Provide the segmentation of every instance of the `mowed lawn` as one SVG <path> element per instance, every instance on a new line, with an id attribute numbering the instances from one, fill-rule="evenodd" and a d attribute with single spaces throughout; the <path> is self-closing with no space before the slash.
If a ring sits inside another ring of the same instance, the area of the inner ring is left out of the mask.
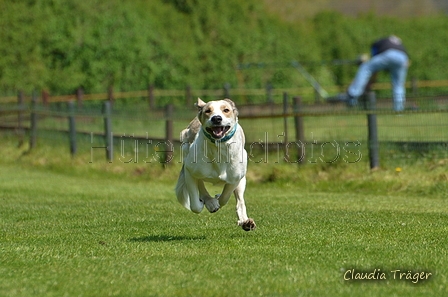
<path id="1" fill-rule="evenodd" d="M 448 241 L 447 237 L 448 200 L 440 197 L 372 195 L 367 192 L 321 192 L 305 191 L 291 183 L 249 183 L 246 194 L 248 214 L 255 219 L 258 227 L 254 232 L 245 232 L 236 225 L 235 202 L 231 200 L 228 205 L 215 214 L 204 213 L 196 215 L 184 209 L 177 203 L 173 190 L 176 181 L 165 182 L 130 180 L 97 174 L 70 174 L 70 170 L 59 173 L 53 170 L 9 164 L 0 166 L 0 296 L 448 296 Z M 352 280 L 363 275 L 387 279 L 373 280 Z"/>

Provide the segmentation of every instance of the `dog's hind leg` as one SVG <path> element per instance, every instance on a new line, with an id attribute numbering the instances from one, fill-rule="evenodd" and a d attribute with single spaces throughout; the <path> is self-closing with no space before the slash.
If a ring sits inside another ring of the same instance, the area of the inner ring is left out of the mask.
<path id="1" fill-rule="evenodd" d="M 246 207 L 244 198 L 244 194 L 246 186 L 246 179 L 247 178 L 243 177 L 237 187 L 235 188 L 234 193 L 236 200 L 236 210 L 238 218 L 238 225 L 242 227 L 244 231 L 250 231 L 255 229 L 256 225 L 253 219 L 252 218 L 248 218 L 246 210 Z"/>
<path id="2" fill-rule="evenodd" d="M 204 201 L 205 206 L 210 213 L 214 213 L 220 209 L 220 205 L 218 199 L 211 197 L 206 188 L 203 181 L 202 180 L 198 180 L 198 187 L 200 196 L 200 200 Z"/>
<path id="3" fill-rule="evenodd" d="M 185 178 L 185 168 L 183 167 L 182 166 L 176 186 L 175 190 L 177 198 L 179 203 L 185 207 L 186 209 L 190 210 L 190 203 L 189 194 L 186 187 Z"/>

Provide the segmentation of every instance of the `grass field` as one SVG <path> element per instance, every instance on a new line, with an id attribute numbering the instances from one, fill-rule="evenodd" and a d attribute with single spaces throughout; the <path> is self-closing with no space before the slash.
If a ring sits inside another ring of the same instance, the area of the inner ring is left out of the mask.
<path id="1" fill-rule="evenodd" d="M 237 226 L 233 200 L 217 213 L 196 215 L 182 208 L 177 202 L 173 190 L 180 164 L 173 164 L 164 170 L 163 166 L 99 162 L 89 163 L 89 153 L 81 154 L 72 160 L 59 146 L 42 145 L 26 155 L 26 148 L 19 148 L 7 137 L 1 148 L 0 173 L 0 296 L 446 296 L 448 292 L 447 218 L 448 214 L 446 160 L 410 163 L 399 172 L 387 167 L 376 172 L 369 172 L 365 162 L 345 166 L 311 165 L 299 170 L 296 166 L 273 164 L 249 164 L 249 182 L 246 194 L 248 213 L 258 223 L 255 232 L 245 232 Z M 380 277 L 383 272 L 385 280 L 355 280 L 357 273 Z"/>

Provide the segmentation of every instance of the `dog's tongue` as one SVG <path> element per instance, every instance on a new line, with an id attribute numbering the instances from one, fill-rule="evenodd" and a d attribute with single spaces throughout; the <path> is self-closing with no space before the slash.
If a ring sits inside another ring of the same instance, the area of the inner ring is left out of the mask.
<path id="1" fill-rule="evenodd" d="M 212 133 L 213 131 L 213 136 L 216 138 L 222 138 L 224 136 L 225 132 L 225 127 L 219 126 L 215 127 L 211 127 Z"/>

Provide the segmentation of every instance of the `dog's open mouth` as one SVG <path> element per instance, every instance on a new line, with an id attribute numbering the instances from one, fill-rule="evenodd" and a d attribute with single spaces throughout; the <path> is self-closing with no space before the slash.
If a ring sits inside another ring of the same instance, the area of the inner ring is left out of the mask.
<path id="1" fill-rule="evenodd" d="M 225 136 L 225 134 L 229 131 L 230 127 L 231 126 L 213 126 L 211 127 L 207 127 L 206 130 L 213 138 L 218 139 L 219 139 Z"/>

